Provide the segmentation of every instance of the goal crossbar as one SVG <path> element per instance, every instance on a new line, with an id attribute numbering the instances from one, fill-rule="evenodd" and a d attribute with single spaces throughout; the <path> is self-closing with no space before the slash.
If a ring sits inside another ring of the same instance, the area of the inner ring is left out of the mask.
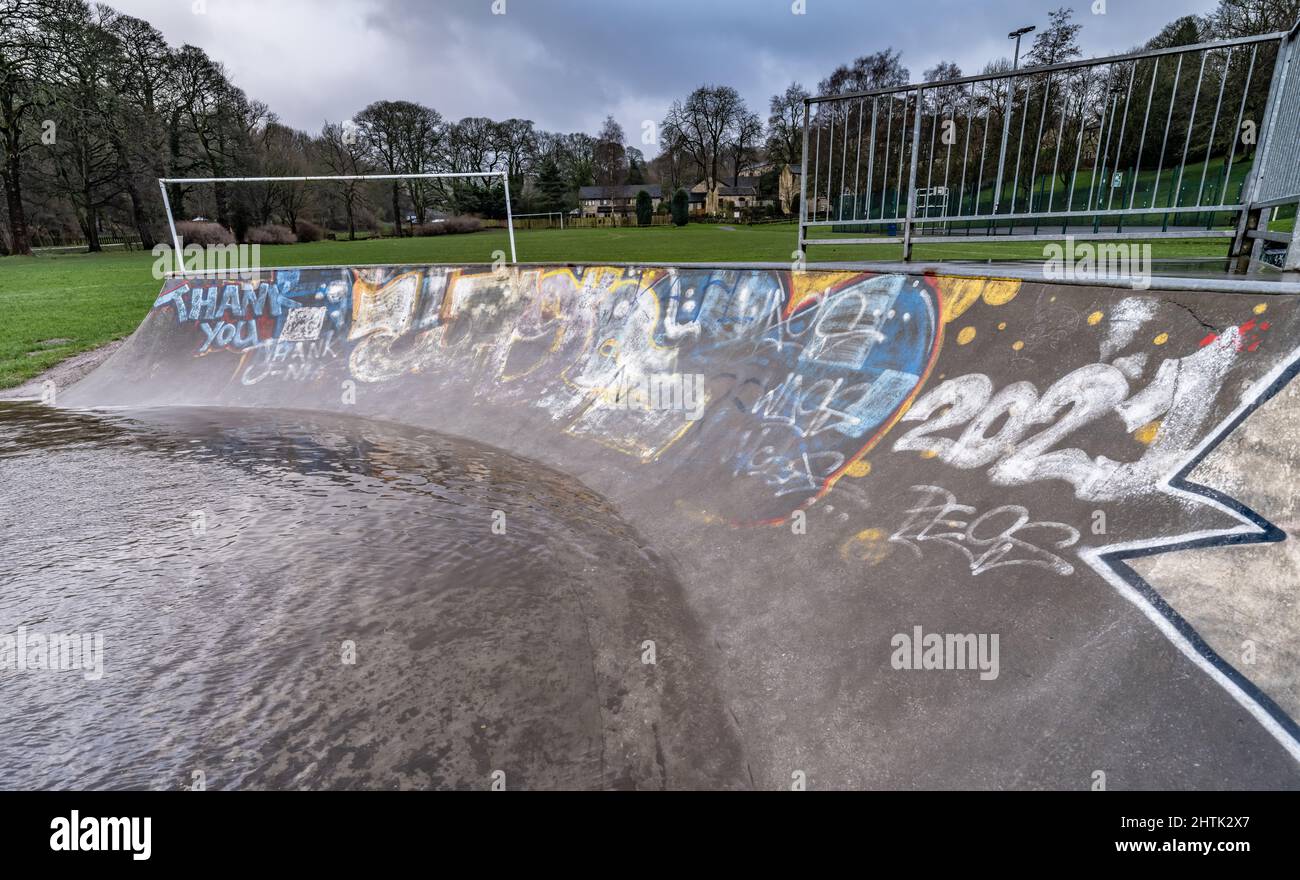
<path id="1" fill-rule="evenodd" d="M 185 178 L 158 178 L 173 244 L 178 256 L 182 251 L 167 188 L 169 184 L 187 185 L 217 183 L 283 183 L 360 180 L 371 181 L 387 180 L 501 177 L 503 181 L 511 264 L 517 263 L 508 173 L 504 171 L 483 171 L 479 172 L 438 172 L 394 174 L 334 175 Z"/>

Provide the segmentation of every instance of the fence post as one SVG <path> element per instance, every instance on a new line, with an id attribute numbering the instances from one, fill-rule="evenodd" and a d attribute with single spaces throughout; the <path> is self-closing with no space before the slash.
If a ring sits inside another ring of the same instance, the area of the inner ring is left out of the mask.
<path id="1" fill-rule="evenodd" d="M 802 139 L 802 149 L 800 169 L 800 189 L 797 251 L 802 262 L 806 262 L 807 256 L 804 243 L 806 236 L 807 204 L 807 165 L 811 108 L 811 102 L 805 98 L 803 102 L 804 112 Z"/>
<path id="2" fill-rule="evenodd" d="M 903 260 L 910 261 L 912 254 L 912 229 L 915 216 L 916 202 L 916 184 L 918 165 L 918 156 L 921 128 L 921 120 L 924 110 L 924 88 L 917 88 L 917 104 L 913 127 L 912 142 L 912 153 L 910 163 L 908 190 L 908 204 L 904 227 Z"/>
<path id="3" fill-rule="evenodd" d="M 998 166 L 991 214 L 995 216 L 998 212 L 1000 205 L 1000 200 L 1005 169 L 1006 153 L 1009 140 L 1010 128 L 1010 122 L 1014 104 L 1014 96 L 1016 77 L 1014 73 L 1007 81 L 1007 99 L 1004 111 L 1003 129 L 999 154 Z"/>
<path id="4" fill-rule="evenodd" d="M 1285 82 L 1285 70 L 1294 51 L 1297 29 L 1293 28 L 1279 43 L 1269 95 L 1265 105 L 1264 118 L 1258 128 L 1259 140 L 1243 190 L 1242 202 L 1245 206 L 1239 217 L 1230 253 L 1228 272 L 1248 273 L 1253 243 L 1248 233 L 1257 230 L 1260 224 L 1260 211 L 1252 208 L 1258 192 L 1260 183 L 1266 168 L 1273 126 L 1276 121 L 1281 100 L 1282 87 Z M 1242 136 L 1239 130 L 1234 137 Z"/>
<path id="5" fill-rule="evenodd" d="M 1282 268 L 1285 271 L 1300 271 L 1300 222 L 1296 226 L 1293 230 L 1291 240 L 1284 257 Z M 1298 212 L 1300 212 L 1300 206 L 1298 206 Z"/>

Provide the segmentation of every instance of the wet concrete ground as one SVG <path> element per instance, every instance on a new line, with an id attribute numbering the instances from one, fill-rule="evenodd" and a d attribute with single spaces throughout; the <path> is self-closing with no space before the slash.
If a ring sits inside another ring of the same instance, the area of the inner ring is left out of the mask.
<path id="1" fill-rule="evenodd" d="M 472 443 L 384 423 L 290 412 L 192 409 L 89 415 L 0 402 L 0 636 L 67 634 L 102 637 L 102 676 L 93 668 L 0 670 L 0 788 L 237 788 L 573 788 L 729 787 L 748 784 L 733 726 L 722 707 L 674 573 L 606 502 L 572 479 L 529 461 Z M 650 635 L 673 650 L 647 663 Z"/>
<path id="2" fill-rule="evenodd" d="M 1169 288 L 1144 292 L 989 277 L 628 267 L 522 267 L 499 276 L 478 267 L 278 270 L 247 286 L 169 281 L 140 330 L 103 367 L 57 397 L 65 408 L 227 406 L 218 431 L 194 427 L 213 410 L 186 409 L 138 418 L 213 453 L 186 481 L 216 495 L 208 471 L 274 510 L 307 462 L 371 436 L 391 469 L 442 484 L 438 434 L 485 440 L 530 462 L 512 490 L 470 505 L 479 519 L 503 509 L 512 524 L 554 507 L 552 519 L 623 523 L 611 539 L 582 528 L 535 572 L 546 592 L 502 564 L 471 596 L 432 613 L 458 625 L 434 629 L 419 654 L 378 652 L 384 671 L 341 698 L 337 688 L 305 688 L 275 666 L 256 679 L 290 687 L 302 718 L 223 704 L 199 721 L 237 716 L 202 755 L 227 754 L 245 731 L 290 730 L 254 757 L 246 785 L 480 784 L 496 770 L 532 786 L 1091 789 L 1103 775 L 1108 789 L 1262 789 L 1300 786 L 1300 728 L 1295 728 L 1294 567 L 1264 556 L 1290 540 L 1294 408 L 1278 392 L 1300 368 L 1298 295 L 1280 286 L 1242 296 Z M 459 532 L 424 523 L 446 498 L 423 487 L 422 505 L 341 504 L 347 524 L 320 508 L 321 535 L 302 512 L 241 520 L 242 509 L 202 502 L 240 527 L 221 541 L 218 575 L 241 574 L 242 588 L 208 588 L 290 633 L 270 611 L 307 608 L 319 592 L 331 609 L 351 594 L 331 578 L 341 565 L 362 610 L 377 607 L 409 646 L 419 633 L 386 597 L 411 595 L 411 585 L 365 578 L 419 577 L 448 546 L 480 549 Z M 618 371 L 704 380 L 706 409 L 693 423 L 670 406 L 637 410 L 597 405 Z M 958 657 L 900 664 L 895 643 L 918 633 L 999 644 L 996 672 Z M 390 705 L 452 707 L 399 747 L 376 717 Z M 551 728 L 511 728 L 502 748 L 472 750 L 481 705 L 496 718 L 559 718 Z M 529 494 L 532 474 L 568 474 L 590 490 L 592 512 L 565 506 L 580 489 Z M 383 741 L 386 771 L 352 776 L 352 750 Z M 329 683 L 343 635 L 306 631 L 322 643 L 317 679 Z M 444 740 L 461 750 L 420 776 L 412 754 Z M 892 302 L 876 344 L 859 320 L 879 295 Z M 34 519 L 47 510 L 39 478 L 14 489 Z M 1131 557 L 1183 560 L 1143 581 Z M 1273 428 L 1242 432 L 1273 399 L 1283 406 Z M 1219 460 L 1198 458 L 1225 438 L 1249 444 Z M 523 617 L 504 642 L 482 623 Z M 97 474 L 136 461 L 117 452 L 97 459 Z M 204 668 L 185 670 L 204 701 L 225 690 L 197 681 Z M 168 527 L 184 526 L 196 500 L 183 498 Z M 155 475 L 130 473 L 121 486 L 155 488 Z M 1187 468 L 1210 489 L 1173 485 Z M 300 568 L 327 586 L 307 590 L 294 578 Z M 860 409 L 879 384 L 890 404 Z M 431 657 L 416 677 L 389 671 Z M 555 625 L 537 606 L 565 601 Z M 1258 514 L 1213 490 L 1247 496 Z M 173 470 L 185 455 L 154 457 Z"/>

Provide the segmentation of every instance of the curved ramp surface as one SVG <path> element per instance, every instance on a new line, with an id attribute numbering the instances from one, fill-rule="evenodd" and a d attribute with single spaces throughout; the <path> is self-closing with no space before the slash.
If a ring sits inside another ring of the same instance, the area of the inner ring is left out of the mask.
<path id="1" fill-rule="evenodd" d="M 433 428 L 500 447 L 575 476 L 613 503 L 671 567 L 710 654 L 705 660 L 747 766 L 743 783 L 763 787 L 1300 787 L 1300 620 L 1295 559 L 1279 522 L 1296 515 L 1294 409 L 1288 386 L 1300 357 L 1297 297 L 1103 289 L 1006 280 L 843 271 L 593 266 L 400 267 L 274 269 L 246 279 L 169 279 L 139 331 L 104 366 L 60 398 L 73 407 L 197 404 L 321 409 Z M 655 660 L 628 675 L 670 674 L 676 658 L 670 635 L 627 632 L 629 659 L 653 641 Z M 717 739 L 693 744 L 687 730 L 659 732 L 702 757 Z"/>

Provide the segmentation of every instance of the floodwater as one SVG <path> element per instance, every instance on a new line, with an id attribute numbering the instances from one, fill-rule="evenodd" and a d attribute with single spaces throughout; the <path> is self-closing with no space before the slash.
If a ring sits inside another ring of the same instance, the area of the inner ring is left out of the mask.
<path id="1" fill-rule="evenodd" d="M 106 413 L 64 412 L 29 402 L 0 406 L 0 788 L 620 788 L 670 785 L 676 756 L 663 743 L 702 728 L 716 756 L 732 750 L 703 661 L 681 664 L 691 675 L 677 679 L 643 657 L 646 638 L 672 643 L 682 658 L 696 658 L 698 640 L 672 571 L 602 499 L 572 479 L 489 447 L 394 425 L 282 410 L 163 409 Z"/>

